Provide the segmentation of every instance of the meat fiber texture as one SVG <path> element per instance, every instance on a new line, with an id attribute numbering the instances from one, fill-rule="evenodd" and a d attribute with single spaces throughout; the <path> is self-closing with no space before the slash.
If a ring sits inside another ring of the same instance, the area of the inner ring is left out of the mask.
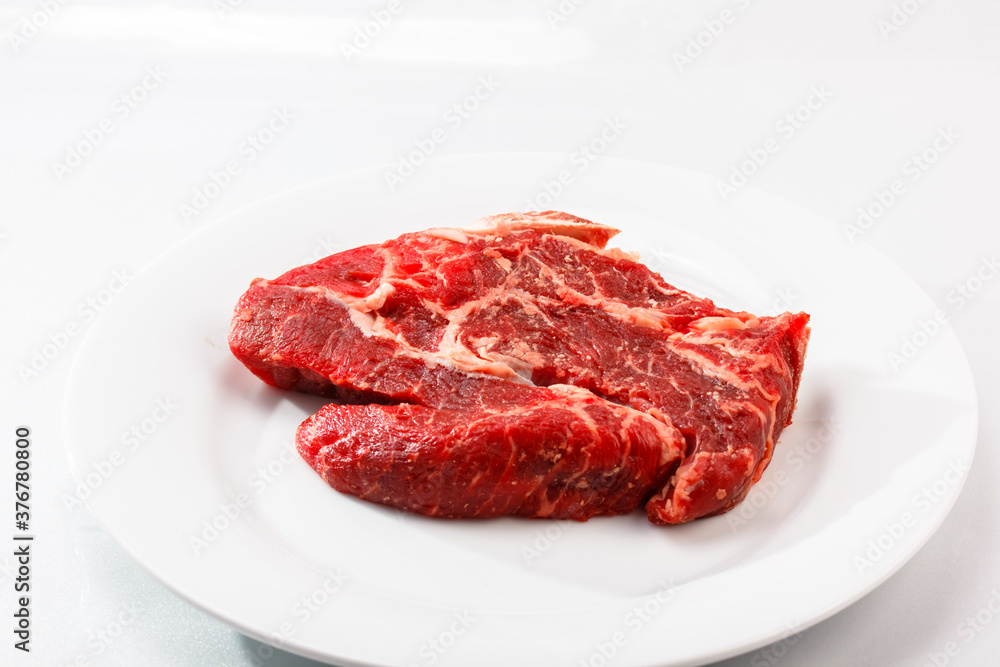
<path id="1" fill-rule="evenodd" d="M 783 428 L 790 424 L 809 334 L 807 313 L 762 317 L 726 309 L 674 287 L 626 253 L 605 246 L 618 230 L 559 212 L 501 214 L 484 219 L 473 229 L 435 228 L 335 254 L 271 280 L 255 279 L 236 307 L 230 334 L 230 349 L 253 373 L 274 387 L 328 396 L 333 401 L 299 426 L 295 442 L 303 458 L 335 489 L 377 503 L 439 517 L 493 517 L 503 515 L 583 520 L 594 516 L 627 513 L 643 504 L 651 522 L 671 525 L 727 511 L 740 502 L 765 470 Z"/>

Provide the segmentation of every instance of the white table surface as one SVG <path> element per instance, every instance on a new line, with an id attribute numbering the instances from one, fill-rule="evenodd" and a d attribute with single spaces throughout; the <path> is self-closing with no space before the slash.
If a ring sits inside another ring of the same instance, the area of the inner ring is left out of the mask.
<path id="1" fill-rule="evenodd" d="M 65 456 L 62 426 L 63 391 L 73 356 L 92 318 L 88 306 L 120 274 L 132 275 L 170 246 L 220 216 L 290 187 L 357 169 L 395 162 L 436 127 L 449 107 L 474 92 L 480 77 L 493 78 L 496 90 L 436 148 L 435 156 L 504 151 L 572 152 L 597 134 L 608 118 L 626 125 L 604 155 L 665 163 L 728 178 L 732 169 L 770 137 L 780 137 L 779 147 L 748 183 L 846 226 L 898 178 L 906 189 L 862 237 L 904 269 L 950 317 L 973 368 L 981 409 L 977 454 L 964 490 L 945 524 L 906 566 L 870 595 L 787 643 L 727 660 L 718 665 L 992 665 L 1000 653 L 1000 614 L 983 613 L 1000 589 L 1000 493 L 998 347 L 1000 280 L 987 281 L 960 311 L 948 296 L 1000 251 L 1000 125 L 1000 4 L 986 0 L 715 1 L 565 0 L 566 19 L 552 24 L 559 1 L 475 3 L 442 0 L 400 1 L 398 15 L 350 62 L 340 47 L 388 3 L 255 0 L 175 3 L 26 0 L 0 3 L 0 290 L 0 435 L 0 497 L 10 498 L 14 427 L 26 423 L 33 431 L 34 476 L 33 652 L 15 651 L 8 630 L 0 650 L 2 665 L 256 665 L 263 646 L 177 599 L 120 551 L 84 507 L 67 508 L 61 498 L 75 488 Z M 195 216 L 181 210 L 229 160 L 242 160 L 240 172 Z M 80 331 L 34 376 L 22 377 L 34 353 L 73 323 Z M 268 123 L 276 109 L 292 118 L 250 161 L 240 144 Z M 948 150 L 914 182 L 905 163 L 951 129 Z M 720 32 L 694 61 L 679 67 L 674 56 L 709 25 Z M 826 91 L 791 137 L 775 124 L 809 100 L 812 89 Z M 0 556 L 1 614 L 13 610 L 11 553 Z M 99 132 L 101 139 L 74 169 L 61 169 L 69 149 Z M 288 667 L 317 664 L 279 651 L 263 664 Z M 109 644 L 99 637 L 120 620 L 125 630 Z M 962 623 L 977 615 L 992 620 L 973 633 Z"/>

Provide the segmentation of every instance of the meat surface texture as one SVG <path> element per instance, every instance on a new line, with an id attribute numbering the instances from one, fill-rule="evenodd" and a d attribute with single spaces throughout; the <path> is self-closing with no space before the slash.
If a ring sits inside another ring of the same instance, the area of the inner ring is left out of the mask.
<path id="1" fill-rule="evenodd" d="M 781 430 L 790 423 L 810 330 L 805 313 L 763 317 L 728 310 L 674 287 L 625 253 L 605 246 L 617 230 L 560 212 L 494 215 L 472 229 L 435 228 L 335 254 L 271 280 L 256 279 L 238 302 L 230 331 L 230 349 L 254 374 L 275 387 L 323 395 L 334 400 L 300 426 L 295 440 L 303 457 L 333 488 L 371 501 L 433 516 L 486 517 L 505 515 L 578 519 L 629 512 L 643 504 L 652 522 L 671 525 L 727 511 L 741 501 L 766 468 Z"/>

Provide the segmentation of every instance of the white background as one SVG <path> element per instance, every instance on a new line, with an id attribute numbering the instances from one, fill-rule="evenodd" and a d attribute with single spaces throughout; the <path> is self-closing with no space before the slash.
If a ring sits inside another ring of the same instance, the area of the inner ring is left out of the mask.
<path id="1" fill-rule="evenodd" d="M 14 426 L 27 423 L 33 431 L 34 653 L 26 658 L 3 639 L 0 663 L 68 665 L 80 656 L 95 665 L 249 665 L 261 645 L 187 605 L 152 580 L 105 536 L 84 506 L 67 507 L 61 497 L 75 488 L 64 455 L 61 412 L 64 384 L 76 349 L 91 320 L 86 300 L 99 298 L 118 272 L 133 275 L 168 247 L 222 215 L 287 188 L 359 168 L 395 163 L 438 126 L 449 128 L 433 156 L 506 151 L 574 152 L 597 135 L 609 117 L 627 125 L 604 155 L 670 164 L 726 178 L 771 136 L 779 145 L 748 183 L 847 226 L 898 178 L 905 189 L 861 237 L 901 266 L 948 315 L 975 375 L 981 410 L 978 450 L 965 488 L 948 521 L 910 563 L 868 597 L 768 654 L 757 651 L 719 665 L 926 665 L 955 641 L 952 665 L 988 665 L 1000 654 L 1000 617 L 969 637 L 958 626 L 1000 596 L 1000 467 L 994 445 L 1000 432 L 997 339 L 1000 280 L 987 280 L 960 310 L 953 293 L 1000 251 L 997 194 L 1000 100 L 1000 6 L 986 0 L 849 0 L 806 3 L 782 0 L 566 2 L 526 2 L 402 1 L 400 13 L 349 61 L 342 49 L 386 2 L 287 2 L 246 0 L 230 11 L 209 0 L 170 3 L 51 1 L 0 4 L 0 275 L 2 304 L 0 450 L 11 460 Z M 443 114 L 475 90 L 480 77 L 493 77 L 497 89 L 458 128 L 447 125 Z M 240 145 L 267 124 L 276 108 L 294 117 L 250 162 Z M 242 167 L 196 216 L 181 211 L 231 159 Z M 915 181 L 905 165 L 950 128 L 955 142 Z M 788 138 L 776 124 L 821 88 L 829 98 Z M 112 129 L 68 173 L 60 164 L 108 118 Z M 125 633 L 98 652 L 93 638 L 127 611 Z M 9 554 L 0 557 L 3 617 L 13 609 Z M 28 374 L 33 356 L 54 341 L 65 345 Z M 680 67 L 676 58 L 700 32 L 704 47 Z M 266 665 L 314 664 L 280 652 Z M 0 497 L 11 498 L 10 474 L 0 476 Z M 725 9 L 729 24 L 715 23 Z"/>

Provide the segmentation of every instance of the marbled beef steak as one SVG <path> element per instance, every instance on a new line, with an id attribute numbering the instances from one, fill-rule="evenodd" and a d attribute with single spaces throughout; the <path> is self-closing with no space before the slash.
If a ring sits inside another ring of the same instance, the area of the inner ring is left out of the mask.
<path id="1" fill-rule="evenodd" d="M 270 280 L 256 279 L 237 304 L 230 334 L 231 351 L 256 375 L 273 386 L 328 396 L 334 401 L 299 426 L 296 443 L 304 459 L 335 489 L 375 502 L 434 516 L 487 517 L 509 514 L 583 520 L 595 515 L 629 512 L 643 503 L 653 523 L 680 523 L 726 511 L 741 501 L 766 468 L 781 430 L 790 423 L 809 334 L 805 313 L 763 317 L 728 310 L 674 287 L 624 252 L 604 247 L 617 230 L 560 212 L 494 215 L 475 229 L 437 228 L 338 253 Z"/>

